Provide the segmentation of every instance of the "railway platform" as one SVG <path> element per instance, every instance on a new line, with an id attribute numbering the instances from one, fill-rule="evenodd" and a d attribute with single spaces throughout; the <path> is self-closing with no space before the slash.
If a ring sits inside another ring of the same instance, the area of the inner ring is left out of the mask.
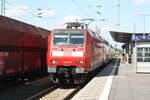
<path id="1" fill-rule="evenodd" d="M 108 65 L 94 78 L 76 95 L 71 99 L 74 100 L 113 100 L 149 100 L 150 96 L 150 74 L 136 73 L 135 73 L 134 69 L 133 64 L 127 64 L 129 63 L 121 64 L 119 62 L 119 60 L 118 59 L 115 63 L 117 64 L 112 63 Z"/>

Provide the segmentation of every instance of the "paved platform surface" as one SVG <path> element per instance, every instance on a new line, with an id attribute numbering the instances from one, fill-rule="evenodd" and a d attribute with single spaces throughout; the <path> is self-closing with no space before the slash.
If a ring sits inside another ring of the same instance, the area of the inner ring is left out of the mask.
<path id="1" fill-rule="evenodd" d="M 97 75 L 78 93 L 77 94 L 74 98 L 71 99 L 74 100 L 103 100 L 108 98 L 110 87 L 111 89 L 111 83 L 113 82 L 111 82 L 113 78 L 110 76 L 113 76 L 113 72 L 114 73 L 116 68 L 118 68 L 114 65 L 116 65 L 116 61 L 120 60 L 118 59 L 117 58 L 114 62 L 108 65 Z"/>
<path id="2" fill-rule="evenodd" d="M 150 74 L 139 73 L 135 73 L 134 69 L 133 64 L 121 64 L 117 65 L 113 64 L 109 64 L 107 67 L 106 66 L 102 72 L 101 72 L 86 85 L 72 100 L 150 100 Z M 115 70 L 115 74 L 114 76 L 114 72 Z"/>
<path id="3" fill-rule="evenodd" d="M 150 100 L 150 74 L 139 73 L 135 73 L 134 69 L 132 64 L 122 64 L 119 66 L 118 75 L 114 76 L 113 82 L 111 88 L 110 94 L 109 95 L 109 99 L 107 100 Z"/>

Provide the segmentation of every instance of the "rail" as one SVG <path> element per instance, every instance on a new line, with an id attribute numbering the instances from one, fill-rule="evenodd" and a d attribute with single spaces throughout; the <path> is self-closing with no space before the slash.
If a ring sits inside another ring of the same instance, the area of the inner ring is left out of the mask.
<path id="1" fill-rule="evenodd" d="M 61 84 L 57 84 L 41 92 L 36 94 L 31 97 L 27 98 L 27 100 L 36 100 L 51 92 L 58 88 L 58 86 Z"/>

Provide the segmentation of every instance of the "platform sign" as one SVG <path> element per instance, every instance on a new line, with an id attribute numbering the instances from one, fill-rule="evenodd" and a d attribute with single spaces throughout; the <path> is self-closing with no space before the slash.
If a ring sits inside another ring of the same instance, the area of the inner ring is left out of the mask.
<path id="1" fill-rule="evenodd" d="M 136 41 L 141 40 L 150 40 L 150 35 L 144 35 L 146 36 L 140 35 L 136 35 L 138 36 L 132 36 L 132 40 L 138 40 Z"/>

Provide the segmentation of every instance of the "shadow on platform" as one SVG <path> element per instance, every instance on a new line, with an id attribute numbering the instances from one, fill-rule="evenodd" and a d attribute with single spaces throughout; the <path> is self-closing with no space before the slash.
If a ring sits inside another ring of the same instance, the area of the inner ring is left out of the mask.
<path id="1" fill-rule="evenodd" d="M 119 67 L 120 66 L 120 59 L 118 57 L 119 61 L 117 62 L 117 59 L 114 60 L 113 62 L 107 65 L 103 68 L 103 70 L 96 76 L 95 77 L 104 77 L 104 76 L 110 76 L 113 75 L 115 76 L 118 75 Z M 114 70 L 114 67 L 115 67 L 115 73 L 112 73 L 112 70 Z M 116 64 L 117 63 L 117 64 Z"/>

